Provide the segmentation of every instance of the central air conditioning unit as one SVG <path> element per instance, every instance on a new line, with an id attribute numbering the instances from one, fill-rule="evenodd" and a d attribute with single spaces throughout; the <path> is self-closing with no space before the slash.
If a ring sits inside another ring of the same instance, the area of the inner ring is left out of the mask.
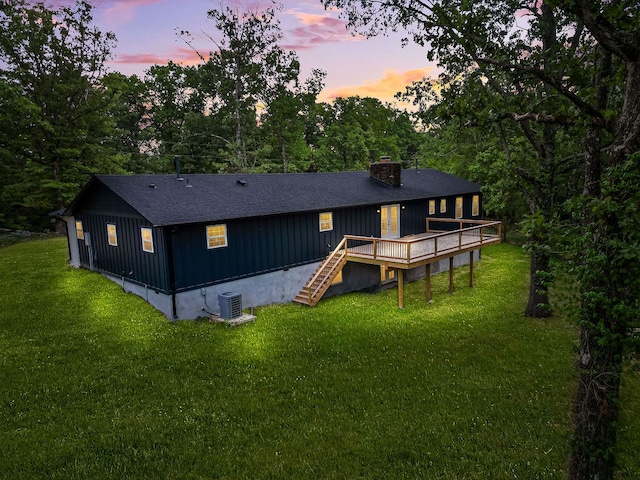
<path id="1" fill-rule="evenodd" d="M 233 319 L 242 316 L 242 297 L 240 293 L 227 292 L 218 295 L 218 299 L 220 311 L 220 317 L 224 319 Z"/>

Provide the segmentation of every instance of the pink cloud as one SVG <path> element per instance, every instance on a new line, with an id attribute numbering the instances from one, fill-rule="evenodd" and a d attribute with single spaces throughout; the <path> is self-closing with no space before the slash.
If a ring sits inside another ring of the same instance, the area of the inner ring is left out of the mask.
<path id="1" fill-rule="evenodd" d="M 288 11 L 287 13 L 296 17 L 302 26 L 294 28 L 287 32 L 286 36 L 294 40 L 283 47 L 292 50 L 303 50 L 324 44 L 358 40 L 362 37 L 355 37 L 347 31 L 345 22 L 327 15 L 322 15 L 293 11 Z"/>
<path id="2" fill-rule="evenodd" d="M 436 67 L 425 67 L 427 68 L 414 69 L 402 72 L 399 72 L 393 69 L 386 69 L 383 77 L 372 81 L 366 81 L 364 85 L 354 86 L 345 86 L 321 92 L 319 100 L 324 101 L 332 101 L 340 97 L 358 96 L 363 97 L 373 97 L 378 98 L 383 101 L 393 102 L 395 94 L 404 90 L 406 86 L 425 77 L 434 77 L 437 73 Z"/>
<path id="3" fill-rule="evenodd" d="M 179 47 L 174 49 L 169 54 L 165 55 L 151 53 L 129 54 L 120 54 L 111 63 L 120 64 L 147 65 L 149 66 L 156 65 L 166 65 L 170 60 L 175 63 L 185 65 L 196 65 L 202 63 L 202 59 L 198 55 L 198 54 L 189 48 L 183 48 Z M 206 54 L 205 59 L 210 55 Z"/>

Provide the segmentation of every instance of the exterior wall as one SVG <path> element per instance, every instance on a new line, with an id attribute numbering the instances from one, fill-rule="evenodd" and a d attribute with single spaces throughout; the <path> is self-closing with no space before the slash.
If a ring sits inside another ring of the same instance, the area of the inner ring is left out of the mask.
<path id="1" fill-rule="evenodd" d="M 80 268 L 81 264 L 79 248 L 79 244 L 76 235 L 75 218 L 71 216 L 72 217 L 63 217 L 66 224 L 66 229 L 69 251 L 69 264 L 76 268 Z"/>
<path id="2" fill-rule="evenodd" d="M 401 203 L 401 236 L 411 235 L 412 234 L 425 232 L 427 218 L 446 218 L 451 219 L 455 217 L 455 209 L 456 197 L 462 196 L 463 200 L 463 218 L 466 219 L 480 220 L 482 218 L 480 214 L 476 216 L 472 216 L 472 201 L 474 195 L 479 195 L 479 212 L 482 212 L 482 198 L 480 193 L 461 195 L 442 197 L 438 197 L 410 202 Z M 433 215 L 429 215 L 429 200 L 435 200 L 435 205 L 436 209 Z M 440 202 L 444 197 L 447 207 L 446 212 L 440 213 Z"/>
<path id="3" fill-rule="evenodd" d="M 120 285 L 124 291 L 138 295 L 170 319 L 173 319 L 173 313 L 172 298 L 170 294 L 164 293 L 151 287 L 132 282 L 126 278 L 118 277 L 112 275 L 108 273 L 102 272 L 105 277 Z M 195 316 L 189 318 L 197 318 Z"/>
<path id="4" fill-rule="evenodd" d="M 277 303 L 290 303 L 318 266 L 319 262 L 310 264 L 286 270 L 282 270 L 207 287 L 198 288 L 176 294 L 176 319 L 192 319 L 206 316 L 208 312 L 219 314 L 218 295 L 229 292 L 242 293 L 242 302 L 243 308 L 247 308 Z M 106 277 L 122 286 L 125 291 L 133 293 L 143 298 L 170 319 L 174 319 L 173 312 L 173 301 L 171 295 L 114 276 L 106 274 Z"/>
<path id="5" fill-rule="evenodd" d="M 80 211 L 76 213 L 75 220 L 82 220 L 85 240 L 76 239 L 75 221 L 70 227 L 69 240 L 72 245 L 70 250 L 77 248 L 81 266 L 99 271 L 120 278 L 124 277 L 129 281 L 170 294 L 170 289 L 167 265 L 167 252 L 161 229 L 152 228 L 154 253 L 143 252 L 140 227 L 152 227 L 139 214 L 111 192 L 101 189 L 87 199 Z M 117 247 L 108 244 L 107 224 L 116 225 Z M 91 235 L 91 250 L 88 244 L 86 234 Z"/>
<path id="6" fill-rule="evenodd" d="M 380 267 L 377 265 L 372 265 L 349 262 L 347 262 L 342 270 L 343 277 L 343 282 L 331 286 L 324 295 L 323 298 L 327 298 L 357 291 L 377 291 L 380 287 Z"/>
<path id="7" fill-rule="evenodd" d="M 333 250 L 346 234 L 368 235 L 379 235 L 380 230 L 379 219 L 375 206 L 333 210 L 333 230 L 321 233 L 319 225 L 319 212 L 313 212 L 267 217 L 233 220 L 224 222 L 227 228 L 227 247 L 207 249 L 206 224 L 179 226 L 172 235 L 176 290 L 179 292 L 282 270 L 321 261 Z M 298 286 L 298 290 L 303 286 L 306 279 Z"/>
<path id="8" fill-rule="evenodd" d="M 123 290 L 140 296 L 170 319 L 178 320 L 205 317 L 209 313 L 219 314 L 218 295 L 229 292 L 241 293 L 243 309 L 272 304 L 290 303 L 319 265 L 319 261 L 307 265 L 251 277 L 207 287 L 198 288 L 176 294 L 176 319 L 173 315 L 173 303 L 171 295 L 161 292 L 150 287 L 131 282 L 127 279 L 105 274 L 106 277 L 122 286 Z M 329 288 L 324 297 L 326 298 L 356 291 L 374 291 L 391 286 L 395 283 L 380 285 L 380 266 L 352 263 L 348 262 L 343 269 L 343 282 Z M 420 267 L 406 272 L 405 283 L 425 278 L 425 267 Z M 432 265 L 432 274 L 448 271 L 449 261 L 445 259 Z M 469 254 L 462 254 L 454 258 L 454 267 L 468 264 Z M 474 259 L 480 259 L 479 251 L 475 251 Z"/>
<path id="9" fill-rule="evenodd" d="M 321 261 L 335 248 L 345 235 L 381 236 L 380 205 L 331 210 L 333 218 L 333 230 L 322 233 L 319 228 L 319 211 L 268 217 L 250 218 L 211 223 L 225 223 L 227 230 L 227 247 L 207 249 L 206 228 L 208 224 L 185 225 L 174 227 L 170 232 L 173 252 L 173 267 L 175 274 L 175 286 L 177 292 L 219 284 Z M 425 232 L 428 213 L 428 199 L 402 203 L 400 209 L 400 236 Z M 448 205 L 447 214 L 436 213 L 438 217 L 451 217 L 455 210 L 455 197 L 447 198 Z M 467 218 L 471 218 L 471 195 L 465 195 L 464 200 L 464 209 L 469 211 Z"/>
<path id="10" fill-rule="evenodd" d="M 173 226 L 152 228 L 154 253 L 142 252 L 140 227 L 151 227 L 146 220 L 115 194 L 106 188 L 89 192 L 74 217 L 66 217 L 71 265 L 92 267 L 122 285 L 124 289 L 144 298 L 167 316 L 173 318 L 174 308 L 173 291 L 178 318 L 193 318 L 203 315 L 206 302 L 217 311 L 217 294 L 233 291 L 243 294 L 243 307 L 290 302 L 310 277 L 319 263 L 347 234 L 381 237 L 380 208 L 383 204 L 256 218 L 248 218 L 203 224 Z M 452 218 L 455 214 L 455 196 L 447 197 L 447 211 L 440 214 L 440 198 L 436 198 L 436 213 L 429 216 L 429 199 L 400 202 L 400 236 L 425 232 L 425 218 Z M 344 270 L 343 282 L 330 288 L 326 296 L 361 290 L 374 290 L 380 287 L 379 266 L 347 264 Z M 206 225 L 226 223 L 228 247 L 207 249 Z M 83 221 L 83 232 L 91 234 L 92 254 L 90 259 L 86 241 L 76 239 L 75 220 Z M 320 232 L 319 214 L 331 210 L 334 229 Z M 463 218 L 475 218 L 471 214 L 473 194 L 463 195 Z M 118 246 L 108 245 L 107 224 L 116 224 Z M 409 281 L 424 277 L 424 267 L 404 276 Z M 448 260 L 432 268 L 433 273 L 448 269 Z M 466 253 L 461 260 L 456 259 L 456 265 L 468 262 Z"/>

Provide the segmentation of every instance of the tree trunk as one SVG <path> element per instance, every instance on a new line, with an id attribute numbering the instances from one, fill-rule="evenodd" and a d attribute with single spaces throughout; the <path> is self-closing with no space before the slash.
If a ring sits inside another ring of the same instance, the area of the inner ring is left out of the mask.
<path id="1" fill-rule="evenodd" d="M 238 166 L 238 171 L 244 171 L 245 167 L 245 162 L 243 148 L 242 122 L 240 109 L 239 105 L 236 105 L 235 110 L 236 132 L 236 159 Z"/>
<path id="2" fill-rule="evenodd" d="M 585 180 L 585 198 L 605 200 L 618 209 L 614 213 L 601 206 L 594 211 L 588 201 L 585 207 L 585 223 L 588 233 L 583 251 L 585 263 L 581 277 L 580 334 L 580 373 L 574 413 L 574 441 L 570 469 L 570 480 L 608 480 L 613 478 L 620 381 L 624 344 L 631 326 L 636 321 L 638 288 L 636 278 L 640 271 L 638 256 L 630 257 L 628 251 L 629 239 L 639 226 L 630 224 L 624 213 L 629 203 L 634 210 L 637 203 L 639 170 L 637 161 L 628 161 L 628 156 L 640 150 L 640 62 L 627 62 L 625 100 L 608 163 L 604 169 L 600 165 L 600 129 L 592 125 L 585 141 L 587 153 Z M 599 85 L 602 96 L 605 88 L 604 82 Z"/>
<path id="3" fill-rule="evenodd" d="M 525 316 L 536 318 L 545 318 L 550 316 L 552 311 L 549 304 L 548 291 L 548 274 L 550 266 L 550 259 L 547 254 L 539 250 L 531 252 L 530 263 L 530 278 L 528 302 L 525 311 Z"/>

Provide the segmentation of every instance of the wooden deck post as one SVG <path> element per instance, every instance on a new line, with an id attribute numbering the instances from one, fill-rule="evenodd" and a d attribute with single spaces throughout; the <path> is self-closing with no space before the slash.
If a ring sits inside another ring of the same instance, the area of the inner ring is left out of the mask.
<path id="1" fill-rule="evenodd" d="M 431 264 L 429 263 L 425 265 L 426 292 L 425 293 L 426 297 L 426 301 L 430 304 L 432 300 L 431 285 Z"/>
<path id="2" fill-rule="evenodd" d="M 470 276 L 470 287 L 474 287 L 474 252 L 472 251 L 470 253 L 469 251 L 469 256 Z"/>
<path id="3" fill-rule="evenodd" d="M 454 257 L 452 256 L 450 257 L 449 258 L 449 293 L 452 294 L 454 293 L 454 275 L 453 271 L 454 267 Z"/>
<path id="4" fill-rule="evenodd" d="M 403 279 L 404 275 L 404 270 L 402 269 L 396 269 L 398 286 L 398 306 L 401 310 L 402 309 L 404 308 L 404 283 Z"/>

